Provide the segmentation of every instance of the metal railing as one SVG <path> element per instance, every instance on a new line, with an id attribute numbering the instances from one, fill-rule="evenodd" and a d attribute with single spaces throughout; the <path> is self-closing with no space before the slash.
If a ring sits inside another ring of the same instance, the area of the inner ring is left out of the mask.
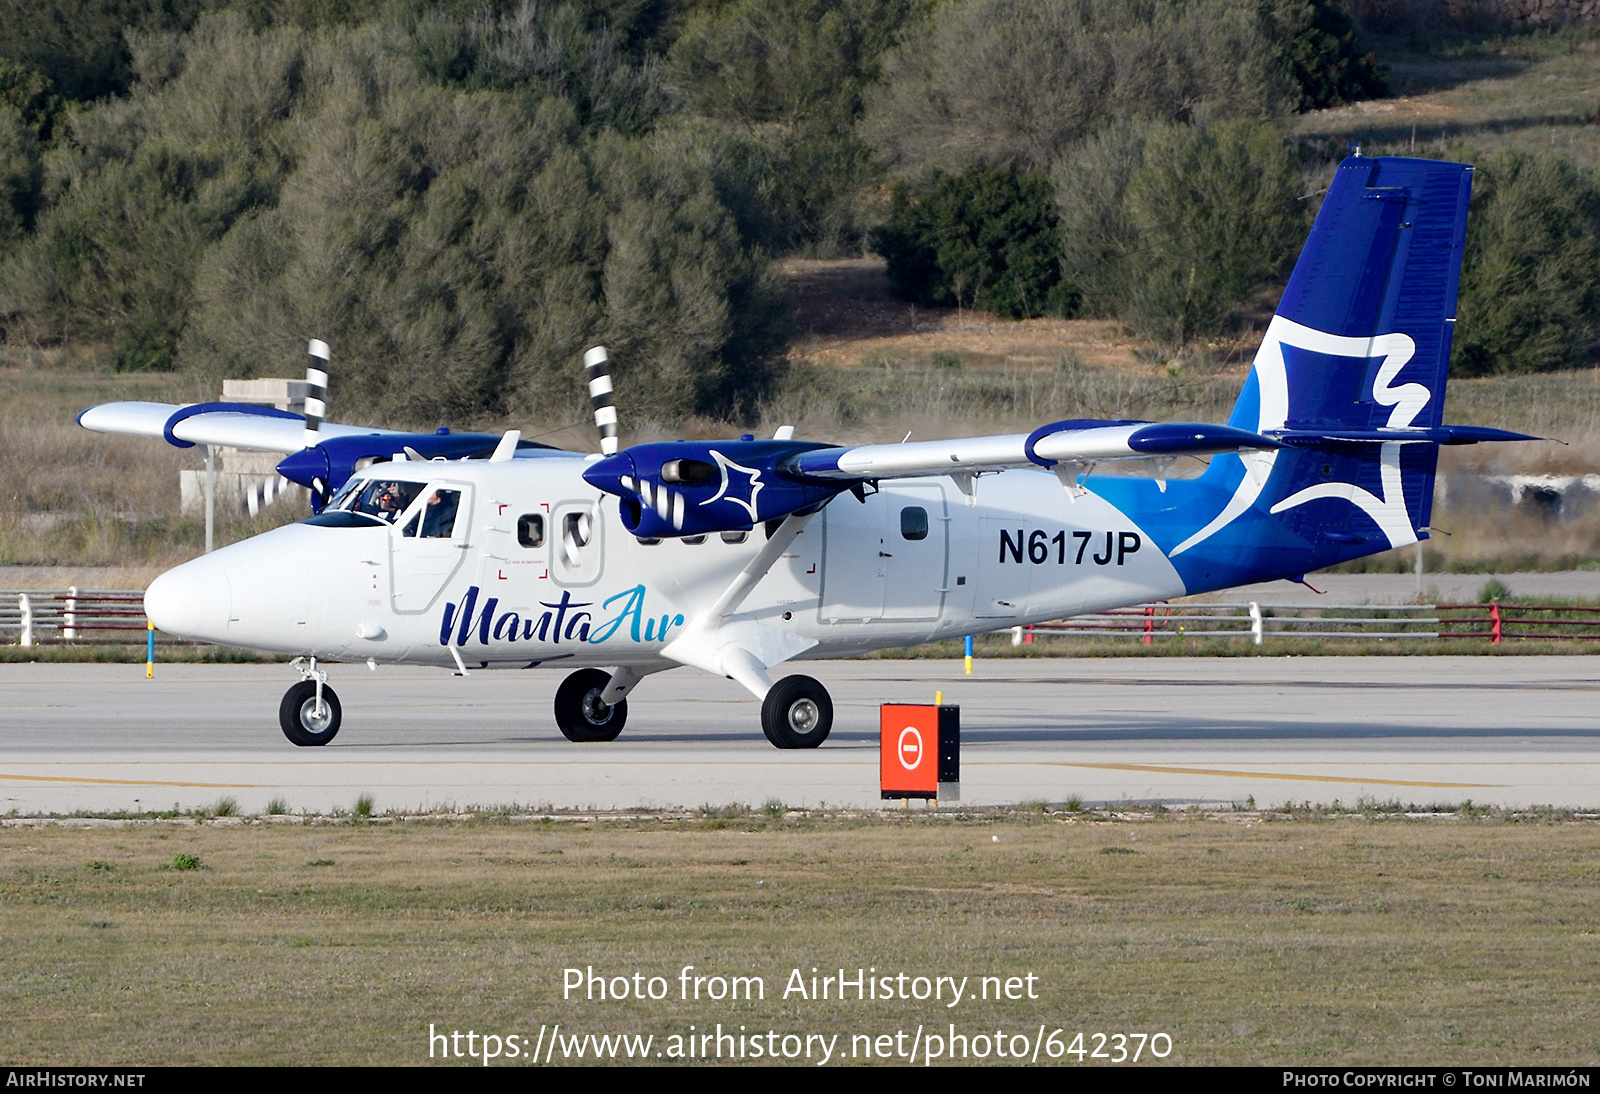
<path id="1" fill-rule="evenodd" d="M 1495 604 L 1361 605 L 1274 606 L 1256 603 L 1176 604 L 1160 602 L 994 632 L 1011 634 L 1014 645 L 1028 644 L 1041 637 L 1134 638 L 1149 646 L 1158 639 L 1250 637 L 1257 646 L 1266 638 L 1389 639 L 1481 639 L 1497 645 L 1506 639 L 1557 640 L 1600 640 L 1600 606 Z"/>
<path id="2" fill-rule="evenodd" d="M 1028 644 L 1039 638 L 1133 638 L 1152 645 L 1157 638 L 1248 638 L 1259 644 L 1266 638 L 1481 639 L 1496 645 L 1507 639 L 1560 640 L 1600 640 L 1600 606 L 1489 604 L 1276 606 L 1256 603 L 1173 604 L 1160 602 L 990 632 L 1011 635 L 1015 644 Z M 31 646 L 50 643 L 139 643 L 147 627 L 142 590 L 61 590 L 0 590 L 0 644 Z"/>
<path id="3" fill-rule="evenodd" d="M 0 590 L 0 643 L 29 647 L 50 643 L 132 643 L 140 641 L 147 627 L 142 590 L 82 590 L 72 587 L 64 590 Z"/>

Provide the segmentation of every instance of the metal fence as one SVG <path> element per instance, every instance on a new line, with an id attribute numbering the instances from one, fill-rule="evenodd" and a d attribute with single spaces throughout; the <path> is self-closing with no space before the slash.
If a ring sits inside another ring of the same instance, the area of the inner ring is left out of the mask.
<path id="1" fill-rule="evenodd" d="M 147 625 L 143 604 L 143 592 L 136 590 L 81 590 L 74 587 L 63 590 L 0 590 L 0 643 L 26 646 L 59 643 L 133 643 L 142 641 Z"/>
<path id="2" fill-rule="evenodd" d="M 1562 640 L 1600 640 L 1600 606 L 1490 604 L 1274 606 L 1256 603 L 1178 604 L 1160 602 L 992 632 L 1011 635 L 1015 644 L 1028 644 L 1040 638 L 1129 638 L 1148 644 L 1171 638 L 1249 638 L 1259 645 L 1267 638 L 1476 639 L 1498 644 L 1507 639 Z M 54 643 L 136 643 L 147 629 L 142 590 L 0 590 L 0 644 L 31 646 Z"/>
<path id="3" fill-rule="evenodd" d="M 1551 605 L 1483 604 L 1271 606 L 1258 603 L 1176 604 L 1158 602 L 1008 630 L 1015 645 L 1028 644 L 1039 638 L 1131 638 L 1149 645 L 1162 638 L 1249 638 L 1259 645 L 1267 638 L 1370 639 L 1397 640 L 1476 639 L 1498 644 L 1507 639 L 1562 640 L 1600 640 L 1600 607 Z"/>

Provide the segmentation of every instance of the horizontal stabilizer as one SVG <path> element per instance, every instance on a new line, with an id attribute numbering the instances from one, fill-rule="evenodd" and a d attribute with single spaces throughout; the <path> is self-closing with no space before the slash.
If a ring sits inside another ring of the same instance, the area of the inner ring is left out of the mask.
<path id="1" fill-rule="evenodd" d="M 1429 428 L 1407 428 L 1359 430 L 1355 429 L 1341 430 L 1291 429 L 1269 430 L 1265 434 L 1293 447 L 1312 447 L 1346 444 L 1401 443 L 1425 443 L 1441 445 L 1467 445 L 1487 442 L 1534 441 L 1544 438 L 1488 427 L 1446 425 Z"/>

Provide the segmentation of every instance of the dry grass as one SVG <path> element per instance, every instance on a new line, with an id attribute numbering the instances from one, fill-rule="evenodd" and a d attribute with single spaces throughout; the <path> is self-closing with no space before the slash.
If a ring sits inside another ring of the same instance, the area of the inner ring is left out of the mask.
<path id="1" fill-rule="evenodd" d="M 876 1034 L 956 1023 L 958 1030 L 1168 1031 L 1181 1064 L 1587 1064 L 1600 1048 L 1595 911 L 1600 824 L 1263 815 L 1115 822 L 1103 813 L 917 820 L 782 819 L 778 806 L 764 814 L 628 824 L 514 822 L 11 829 L 0 835 L 0 897 L 5 909 L 0 970 L 6 1063 L 425 1063 L 428 1025 L 534 1036 L 543 1022 L 571 1032 L 669 1034 L 716 1024 L 803 1033 Z M 779 998 L 791 968 L 964 976 L 1037 974 L 1040 998 L 1034 1002 L 812 1003 Z M 592 965 L 611 974 L 676 976 L 681 968 L 765 977 L 765 1003 L 562 1001 L 561 970 Z"/>
<path id="2" fill-rule="evenodd" d="M 1591 27 L 1508 36 L 1445 37 L 1429 42 L 1399 40 L 1379 43 L 1379 58 L 1389 67 L 1391 87 L 1398 97 L 1313 113 L 1299 118 L 1295 131 L 1302 136 L 1335 144 L 1358 139 L 1366 154 L 1403 154 L 1421 150 L 1482 155 L 1507 148 L 1556 150 L 1591 168 L 1600 170 L 1600 32 Z"/>

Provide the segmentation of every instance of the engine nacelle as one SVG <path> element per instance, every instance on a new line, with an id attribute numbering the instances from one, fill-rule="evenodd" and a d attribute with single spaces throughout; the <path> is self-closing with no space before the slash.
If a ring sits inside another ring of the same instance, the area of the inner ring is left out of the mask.
<path id="1" fill-rule="evenodd" d="M 488 454 L 500 439 L 498 435 L 477 433 L 451 433 L 442 430 L 436 433 L 421 434 L 372 433 L 331 437 L 314 446 L 288 455 L 275 468 L 282 477 L 312 489 L 312 510 L 319 512 L 333 494 L 348 480 L 362 460 L 386 460 L 408 448 L 426 458 L 442 457 L 450 459 Z"/>
<path id="2" fill-rule="evenodd" d="M 671 538 L 750 529 L 756 524 L 822 506 L 851 483 L 805 481 L 781 468 L 783 462 L 801 452 L 830 446 L 813 442 L 744 440 L 719 442 L 667 442 L 637 445 L 596 462 L 583 472 L 586 482 L 619 497 L 622 522 L 630 533 L 645 538 Z"/>

